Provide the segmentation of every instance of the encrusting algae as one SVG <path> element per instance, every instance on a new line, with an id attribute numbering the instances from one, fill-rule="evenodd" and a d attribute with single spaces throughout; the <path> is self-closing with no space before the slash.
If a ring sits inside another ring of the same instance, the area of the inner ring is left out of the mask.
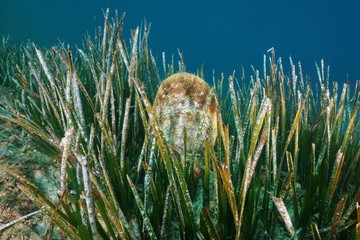
<path id="1" fill-rule="evenodd" d="M 218 102 L 214 94 L 211 93 L 209 85 L 202 79 L 195 75 L 187 73 L 178 73 L 170 76 L 162 82 L 158 90 L 154 103 L 154 113 L 159 122 L 160 129 L 163 131 L 164 137 L 171 149 L 180 154 L 184 154 L 184 140 L 186 143 L 186 152 L 193 152 L 199 150 L 203 145 L 206 138 L 208 138 L 211 145 L 214 145 L 217 135 L 217 121 L 218 117 L 217 110 Z M 184 139 L 184 133 L 186 130 L 186 139 Z"/>

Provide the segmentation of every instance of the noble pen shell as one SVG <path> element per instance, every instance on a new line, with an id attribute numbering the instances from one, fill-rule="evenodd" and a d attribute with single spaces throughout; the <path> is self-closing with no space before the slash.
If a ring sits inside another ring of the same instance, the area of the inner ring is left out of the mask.
<path id="1" fill-rule="evenodd" d="M 185 152 L 185 143 L 187 153 L 197 151 L 203 147 L 204 141 L 208 138 L 211 145 L 214 145 L 217 135 L 217 121 L 219 116 L 217 112 L 218 102 L 216 96 L 212 93 L 208 84 L 202 79 L 195 75 L 187 73 L 178 73 L 172 75 L 164 80 L 161 84 L 157 92 L 153 107 L 155 116 L 158 121 L 159 126 L 167 143 L 169 144 L 170 148 L 181 155 Z M 186 140 L 184 137 L 186 130 Z"/>

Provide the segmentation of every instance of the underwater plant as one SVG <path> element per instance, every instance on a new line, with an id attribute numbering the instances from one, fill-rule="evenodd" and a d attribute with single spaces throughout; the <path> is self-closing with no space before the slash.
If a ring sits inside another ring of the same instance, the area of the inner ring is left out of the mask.
<path id="1" fill-rule="evenodd" d="M 94 39 L 86 38 L 86 50 L 78 48 L 75 53 L 65 44 L 48 49 L 41 49 L 29 44 L 21 48 L 20 58 L 11 80 L 15 86 L 19 86 L 3 108 L 9 115 L 0 116 L 18 124 L 31 136 L 38 149 L 55 160 L 60 173 L 58 181 L 59 197 L 56 203 L 50 200 L 30 182 L 10 169 L 4 169 L 19 181 L 19 188 L 31 198 L 44 214 L 50 216 L 49 233 L 55 224 L 70 239 L 276 239 L 355 239 L 360 237 L 360 132 L 359 109 L 360 81 L 356 81 L 352 95 L 350 83 L 344 83 L 339 95 L 340 86 L 335 81 L 331 84 L 323 62 L 318 68 L 319 92 L 313 89 L 311 79 L 303 76 L 300 62 L 296 66 L 290 57 L 291 74 L 287 76 L 284 71 L 281 58 L 276 59 L 273 48 L 264 57 L 264 68 L 262 73 L 256 69 L 247 81 L 244 72 L 239 79 L 234 74 L 228 78 L 228 91 L 222 91 L 226 83 L 224 76 L 214 82 L 215 90 L 211 89 L 201 81 L 208 97 L 196 111 L 206 117 L 207 139 L 201 131 L 198 140 L 200 151 L 190 151 L 181 144 L 194 137 L 195 131 L 185 129 L 190 125 L 179 125 L 180 136 L 176 138 L 175 148 L 168 135 L 172 125 L 169 113 L 161 108 L 161 99 L 166 81 L 161 85 L 161 80 L 173 76 L 194 77 L 186 74 L 174 75 L 176 66 L 174 56 L 169 64 L 164 53 L 162 57 L 162 69 L 157 67 L 156 60 L 148 47 L 149 24 L 131 31 L 131 40 L 127 43 L 123 37 L 123 16 L 110 19 L 106 10 L 104 29 L 99 28 Z M 180 55 L 179 72 L 184 71 L 184 62 Z M 194 166 L 201 170 L 196 177 Z M 182 162 L 178 154 L 187 159 Z M 154 96 L 160 86 L 159 96 Z M 197 75 L 201 78 L 203 74 L 199 71 Z"/>
<path id="2" fill-rule="evenodd" d="M 10 79 L 16 72 L 16 64 L 22 64 L 23 59 L 21 59 L 21 51 L 19 50 L 19 46 L 17 46 L 11 43 L 9 37 L 2 36 L 0 44 L 0 57 L 1 55 L 0 62 L 0 86 L 9 86 L 13 83 Z"/>

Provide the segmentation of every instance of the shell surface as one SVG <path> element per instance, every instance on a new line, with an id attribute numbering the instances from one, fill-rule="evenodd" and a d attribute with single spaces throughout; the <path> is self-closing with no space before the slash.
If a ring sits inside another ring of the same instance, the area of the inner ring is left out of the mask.
<path id="1" fill-rule="evenodd" d="M 169 77 L 163 81 L 158 90 L 154 103 L 154 112 L 164 137 L 170 148 L 180 154 L 184 154 L 184 139 L 186 144 L 186 152 L 190 152 L 197 151 L 202 148 L 206 138 L 209 139 L 210 144 L 214 145 L 217 135 L 217 99 L 212 93 L 210 97 L 210 87 L 204 80 L 195 75 L 184 73 L 177 73 Z M 186 140 L 184 137 L 184 129 L 186 129 Z"/>

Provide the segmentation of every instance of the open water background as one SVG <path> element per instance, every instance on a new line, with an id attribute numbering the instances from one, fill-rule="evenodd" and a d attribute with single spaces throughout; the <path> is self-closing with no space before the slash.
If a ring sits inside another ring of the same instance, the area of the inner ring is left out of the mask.
<path id="1" fill-rule="evenodd" d="M 205 78 L 211 82 L 213 68 L 218 76 L 223 72 L 227 78 L 235 69 L 240 77 L 242 65 L 249 76 L 252 64 L 262 72 L 263 56 L 269 48 L 274 47 L 277 55 L 282 57 L 286 71 L 290 73 L 289 59 L 290 54 L 295 62 L 301 61 L 304 73 L 311 75 L 315 83 L 318 83 L 315 65 L 315 61 L 319 63 L 322 58 L 326 64 L 331 66 L 331 81 L 345 82 L 348 78 L 352 84 L 360 77 L 360 0 L 309 0 L 295 1 L 237 0 L 209 1 L 184 0 L 180 1 L 170 0 L 90 0 L 86 1 L 62 0 L 55 1 L 35 0 L 0 0 L 0 35 L 9 35 L 12 42 L 34 41 L 37 45 L 49 47 L 61 41 L 82 47 L 84 36 L 87 32 L 94 36 L 95 26 L 103 24 L 103 9 L 110 8 L 112 17 L 115 10 L 127 13 L 125 20 L 125 29 L 128 33 L 145 19 L 152 23 L 150 35 L 150 46 L 157 59 L 161 61 L 161 53 L 165 52 L 169 62 L 172 54 L 177 55 L 177 48 L 182 52 L 189 72 L 194 72 L 204 64 Z"/>

